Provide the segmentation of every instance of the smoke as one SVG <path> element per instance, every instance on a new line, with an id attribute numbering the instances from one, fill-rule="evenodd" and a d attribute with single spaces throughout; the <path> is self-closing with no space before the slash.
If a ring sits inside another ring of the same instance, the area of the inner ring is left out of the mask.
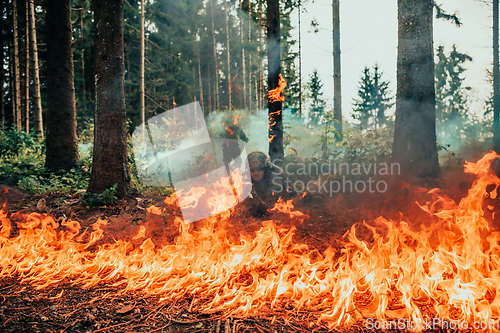
<path id="1" fill-rule="evenodd" d="M 249 139 L 248 143 L 244 143 L 247 154 L 257 150 L 268 153 L 269 149 L 268 136 L 268 109 L 264 110 L 259 110 L 254 113 L 250 113 L 246 110 L 226 111 L 214 112 L 205 117 L 208 130 L 212 138 L 219 138 L 223 136 L 225 125 L 222 123 L 232 122 L 237 115 L 241 115 L 238 124 Z M 284 109 L 283 114 L 284 134 L 285 156 L 290 155 L 296 155 L 303 158 L 310 158 L 314 155 L 320 156 L 320 145 L 318 144 L 321 134 L 321 128 L 305 124 L 303 119 L 292 116 L 290 109 Z"/>

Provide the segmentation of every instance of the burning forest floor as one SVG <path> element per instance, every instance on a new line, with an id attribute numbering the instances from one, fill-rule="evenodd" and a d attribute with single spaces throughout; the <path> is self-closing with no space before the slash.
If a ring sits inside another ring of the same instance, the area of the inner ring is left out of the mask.
<path id="1" fill-rule="evenodd" d="M 47 250 L 40 250 L 37 244 L 31 252 L 40 251 L 36 259 L 29 258 L 33 253 L 9 254 L 9 258 L 0 259 L 0 331 L 11 332 L 326 332 L 367 332 L 366 318 L 380 318 L 380 308 L 386 320 L 401 318 L 435 318 L 442 307 L 436 303 L 443 298 L 441 286 L 409 301 L 394 277 L 387 290 L 372 290 L 368 289 L 370 270 L 357 280 L 356 286 L 343 285 L 342 278 L 334 273 L 364 263 L 354 246 L 369 257 L 372 250 L 389 244 L 391 225 L 379 221 L 404 221 L 411 226 L 419 225 L 426 231 L 434 223 L 447 218 L 442 216 L 452 201 L 457 211 L 477 176 L 456 170 L 444 173 L 439 191 L 407 186 L 392 187 L 384 194 L 307 195 L 279 203 L 264 216 L 254 217 L 247 205 L 240 205 L 228 215 L 206 224 L 199 222 L 183 226 L 179 224 L 180 210 L 175 204 L 158 195 L 141 195 L 119 201 L 113 206 L 90 209 L 83 207 L 79 195 L 69 196 L 55 194 L 29 197 L 13 188 L 0 187 L 0 203 L 6 205 L 0 216 L 3 226 L 0 233 L 0 252 L 22 237 L 32 242 L 46 237 L 37 230 L 48 228 Z M 448 318 L 472 320 L 484 315 L 479 305 L 486 302 L 495 307 L 500 296 L 495 285 L 471 302 L 479 315 L 470 315 L 461 302 L 453 300 L 439 315 Z M 167 261 L 168 250 L 175 252 L 176 260 L 186 260 L 186 264 L 175 267 L 176 273 L 163 278 L 153 277 L 159 259 Z M 221 246 L 221 260 L 231 265 L 220 268 L 210 255 L 205 263 L 198 263 L 194 258 L 185 258 L 192 252 L 194 257 L 212 248 L 193 250 L 205 241 L 214 247 Z M 499 230 L 494 214 L 500 206 L 495 195 L 487 195 L 481 199 L 485 219 L 492 230 Z M 100 252 L 114 251 L 123 243 L 126 249 L 120 258 L 105 253 L 103 262 L 95 263 Z M 264 268 L 261 262 L 240 267 L 247 257 L 251 261 L 260 256 L 270 257 Z M 338 290 L 322 282 L 329 277 L 342 287 Z M 410 248 L 417 248 L 418 234 L 407 242 Z M 199 278 L 203 268 L 220 272 Z M 424 271 L 434 278 L 433 268 L 424 263 Z M 62 252 L 66 258 L 56 258 L 46 251 Z M 498 318 L 499 310 L 489 310 L 489 319 Z M 336 266 L 350 252 L 347 266 Z M 134 266 L 134 254 L 146 260 Z M 293 282 L 293 288 L 280 285 L 285 279 Z M 73 272 L 62 264 L 82 266 Z M 154 268 L 148 269 L 146 255 L 157 256 L 148 263 Z M 443 272 L 444 281 L 452 280 L 449 272 Z M 423 331 L 450 332 L 455 330 L 425 329 Z M 215 283 L 219 275 L 224 275 L 225 282 Z M 449 269 L 464 278 L 456 266 Z M 495 284 L 497 273 L 487 277 Z M 425 260 L 439 260 L 424 253 Z M 226 276 L 223 271 L 238 266 Z M 451 221 L 461 215 L 454 211 Z M 56 262 L 45 267 L 44 260 Z M 417 231 L 409 229 L 405 238 Z M 394 254 L 386 253 L 381 255 L 383 259 Z M 434 234 L 430 232 L 424 237 L 433 238 Z M 486 191 L 497 191 L 491 185 Z M 386 294 L 379 300 L 375 294 Z M 124 263 L 111 262 L 122 258 Z M 126 270 L 114 266 L 129 266 Z M 314 291 L 307 295 L 308 286 Z M 166 255 L 158 249 L 167 249 Z"/>

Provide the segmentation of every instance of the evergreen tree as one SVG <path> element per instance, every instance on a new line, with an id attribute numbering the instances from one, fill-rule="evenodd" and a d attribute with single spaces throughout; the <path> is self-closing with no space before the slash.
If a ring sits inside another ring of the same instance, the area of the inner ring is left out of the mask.
<path id="1" fill-rule="evenodd" d="M 307 91 L 306 98 L 310 101 L 310 105 L 309 116 L 310 120 L 315 123 L 319 123 L 322 121 L 323 117 L 324 110 L 326 103 L 322 97 L 323 93 L 321 90 L 324 85 L 319 77 L 316 68 L 310 76 L 310 79 L 306 87 Z"/>
<path id="2" fill-rule="evenodd" d="M 353 118 L 360 121 L 359 127 L 362 129 L 367 129 L 372 126 L 377 127 L 383 126 L 386 122 L 386 111 L 394 105 L 392 101 L 393 97 L 389 95 L 390 93 L 389 86 L 389 82 L 382 80 L 383 73 L 379 69 L 377 64 L 373 68 L 373 74 L 368 67 L 365 67 L 363 71 L 363 76 L 360 81 L 358 92 L 359 99 L 354 99 L 354 111 Z"/>
<path id="3" fill-rule="evenodd" d="M 437 60 L 435 68 L 436 83 L 435 87 L 436 91 L 436 123 L 438 140 L 447 143 L 460 138 L 464 125 L 467 120 L 467 102 L 466 91 L 472 88 L 462 86 L 464 78 L 462 76 L 465 70 L 463 64 L 468 61 L 472 61 L 472 58 L 468 55 L 457 51 L 454 44 L 452 51 L 446 56 L 443 46 L 439 46 L 437 50 Z"/>

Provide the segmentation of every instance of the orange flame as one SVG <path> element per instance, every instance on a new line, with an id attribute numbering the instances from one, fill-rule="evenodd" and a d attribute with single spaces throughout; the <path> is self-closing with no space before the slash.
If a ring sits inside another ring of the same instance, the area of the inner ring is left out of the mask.
<path id="1" fill-rule="evenodd" d="M 175 299 L 188 294 L 196 300 L 193 306 L 198 311 L 207 313 L 222 311 L 229 315 L 252 315 L 264 307 L 279 308 L 285 303 L 293 305 L 295 310 L 308 309 L 320 313 L 318 320 L 326 321 L 333 327 L 352 323 L 363 318 L 375 318 L 381 322 L 401 317 L 420 324 L 432 315 L 443 320 L 458 320 L 466 322 L 498 320 L 500 313 L 500 231 L 492 231 L 485 216 L 485 201 L 490 195 L 486 187 L 500 187 L 500 179 L 488 170 L 496 154 L 490 153 L 477 163 L 468 163 L 464 170 L 477 176 L 467 196 L 457 204 L 451 199 L 438 194 L 436 190 L 430 192 L 436 199 L 420 206 L 434 223 L 417 231 L 406 221 L 391 221 L 381 217 L 370 223 L 364 222 L 352 227 L 340 252 L 329 249 L 322 254 L 292 240 L 295 228 L 278 228 L 273 221 L 265 221 L 253 239 L 243 235 L 236 241 L 228 241 L 224 229 L 214 226 L 230 216 L 231 210 L 205 220 L 205 225 L 198 231 L 191 231 L 179 217 L 174 218 L 181 232 L 174 243 L 157 247 L 149 238 L 137 246 L 123 239 L 102 245 L 104 220 L 99 220 L 81 234 L 79 222 L 67 220 L 59 224 L 52 216 L 35 213 L 27 215 L 18 214 L 18 233 L 12 236 L 12 226 L 5 205 L 0 212 L 0 278 L 18 276 L 21 283 L 29 283 L 40 289 L 68 278 L 76 285 L 86 288 L 102 283 L 119 286 L 125 291 L 136 290 L 161 295 L 163 300 Z M 272 210 L 299 219 L 306 218 L 291 203 L 280 200 Z M 183 197 L 194 206 L 200 198 L 200 188 Z M 369 230 L 373 240 L 369 242 L 358 237 L 360 226 Z M 149 207 L 148 213 L 157 216 L 165 213 L 165 209 Z M 133 240 L 140 240 L 146 236 L 141 227 Z M 164 200 L 167 205 L 176 205 L 175 195 Z M 219 205 L 228 198 L 215 196 L 213 204 Z"/>
<path id="2" fill-rule="evenodd" d="M 277 102 L 286 100 L 285 99 L 285 97 L 281 95 L 287 85 L 287 83 L 283 78 L 281 72 L 279 75 L 279 80 L 278 87 L 268 91 L 268 98 L 271 103 Z"/>

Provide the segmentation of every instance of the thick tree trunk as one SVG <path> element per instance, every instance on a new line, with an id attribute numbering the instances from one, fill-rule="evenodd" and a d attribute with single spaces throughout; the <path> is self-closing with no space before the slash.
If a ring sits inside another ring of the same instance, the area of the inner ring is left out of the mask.
<path id="1" fill-rule="evenodd" d="M 30 38 L 32 54 L 32 63 L 34 78 L 34 91 L 33 102 L 35 121 L 35 128 L 37 136 L 40 140 L 44 138 L 43 128 L 42 109 L 41 103 L 40 82 L 39 72 L 38 55 L 37 41 L 36 32 L 34 6 L 34 0 L 29 0 L 29 14 L 30 26 L 31 38 Z"/>
<path id="2" fill-rule="evenodd" d="M 226 25 L 226 36 L 227 58 L 227 70 L 228 92 L 228 110 L 232 110 L 232 98 L 231 77 L 231 72 L 230 53 L 230 45 L 229 24 L 229 20 L 228 15 L 229 7 L 228 9 L 229 3 L 230 2 L 226 1 L 225 15 Z"/>
<path id="3" fill-rule="evenodd" d="M 214 74 L 215 84 L 215 99 L 214 101 L 215 105 L 215 109 L 219 109 L 220 108 L 219 99 L 219 81 L 218 60 L 216 47 L 215 30 L 214 18 L 213 9 L 213 0 L 210 0 L 211 20 L 212 28 L 213 46 L 214 56 L 215 70 Z"/>
<path id="4" fill-rule="evenodd" d="M 341 62 L 340 39 L 340 0 L 333 0 L 333 61 L 334 71 L 333 75 L 334 85 L 334 117 L 337 122 L 335 126 L 336 131 L 339 133 L 336 138 L 337 141 L 342 141 L 342 113 L 341 90 Z"/>
<path id="5" fill-rule="evenodd" d="M 141 0 L 141 13 L 140 32 L 141 36 L 140 37 L 140 78 L 139 76 L 140 82 L 139 94 L 140 114 L 140 122 L 141 124 L 145 123 L 145 98 L 144 100 L 145 92 L 144 74 L 145 66 L 145 41 L 144 28 L 145 10 L 144 6 L 145 4 L 144 0 Z"/>
<path id="6" fill-rule="evenodd" d="M 118 183 L 117 194 L 122 197 L 127 193 L 131 185 L 128 160 L 126 137 L 126 118 L 124 84 L 124 71 L 123 0 L 110 1 L 102 0 L 94 0 L 94 7 L 95 73 L 95 117 L 93 159 L 93 166 L 88 191 L 95 193 L 100 193 Z"/>
<path id="7" fill-rule="evenodd" d="M 494 113 L 493 128 L 493 149 L 498 153 L 500 153 L 500 93 L 499 54 L 499 0 L 493 0 L 493 109 Z"/>
<path id="8" fill-rule="evenodd" d="M 17 14 L 18 7 L 18 0 L 13 0 L 13 32 L 14 54 L 14 80 L 13 90 L 14 94 L 13 103 L 13 121 L 15 124 L 18 131 L 21 130 L 22 123 L 21 122 L 21 105 L 20 98 L 21 100 L 20 77 L 20 69 L 19 50 L 18 12 Z"/>
<path id="9" fill-rule="evenodd" d="M 440 175 L 436 143 L 435 116 L 435 98 L 433 48 L 433 0 L 398 0 L 398 46 L 397 69 L 397 90 L 396 113 L 393 153 L 394 160 L 400 163 L 402 171 L 407 178 L 413 176 L 435 178 Z"/>
<path id="10" fill-rule="evenodd" d="M 26 133 L 29 133 L 30 113 L 30 54 L 30 40 L 29 17 L 29 3 L 30 2 L 26 1 L 26 11 L 25 15 L 26 21 L 26 29 L 25 33 L 26 39 L 25 45 L 26 45 L 26 65 L 25 86 L 25 121 L 24 128 Z"/>
<path id="11" fill-rule="evenodd" d="M 280 60 L 280 33 L 279 0 L 267 0 L 268 50 L 268 91 L 279 88 L 279 83 L 281 71 Z M 283 147 L 283 134 L 282 111 L 282 99 L 274 99 L 268 98 L 269 113 L 268 117 L 269 127 L 269 155 L 272 161 L 281 166 L 284 154 Z"/>
<path id="12" fill-rule="evenodd" d="M 46 125 L 46 167 L 53 170 L 65 169 L 69 170 L 77 164 L 79 158 L 77 141 L 74 78 L 72 42 L 71 11 L 70 0 L 52 0 L 46 2 L 47 42 L 47 102 Z"/>

